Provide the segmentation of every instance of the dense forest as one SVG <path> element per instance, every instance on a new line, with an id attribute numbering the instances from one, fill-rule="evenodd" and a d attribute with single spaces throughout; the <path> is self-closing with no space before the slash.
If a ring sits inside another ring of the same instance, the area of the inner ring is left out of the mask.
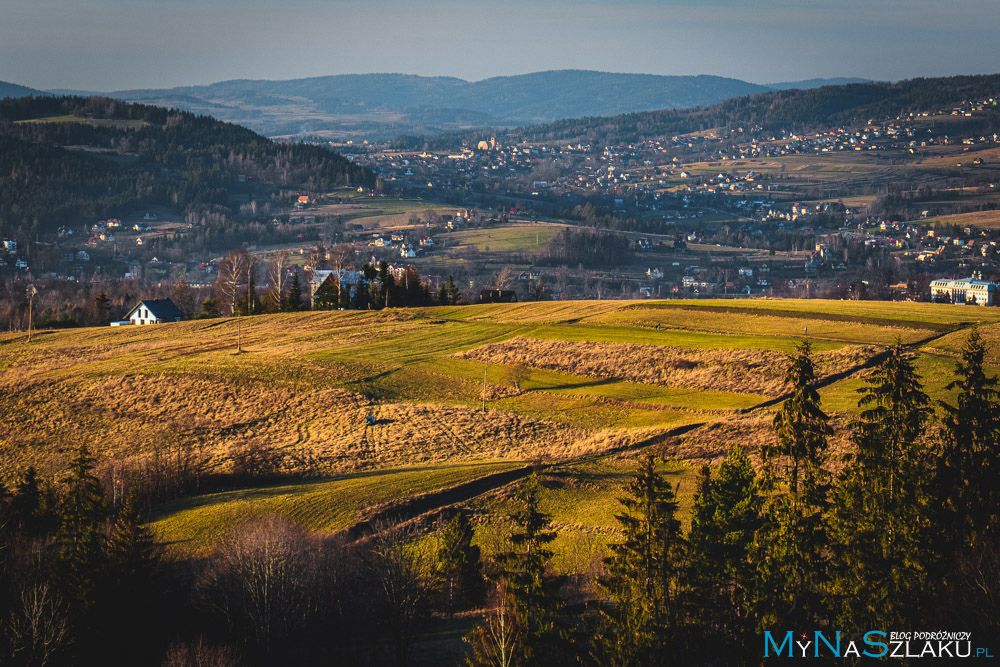
<path id="1" fill-rule="evenodd" d="M 542 125 L 494 131 L 494 135 L 501 143 L 569 141 L 593 144 L 626 143 L 651 137 L 676 135 L 716 128 L 749 130 L 756 127 L 765 132 L 806 131 L 817 128 L 862 123 L 870 119 L 894 117 L 912 112 L 948 109 L 965 101 L 982 101 L 1000 95 L 1000 74 L 938 78 L 920 78 L 892 83 L 881 82 L 856 83 L 805 90 L 792 89 L 732 98 L 711 106 L 686 109 L 668 109 L 611 116 L 568 119 Z M 484 133 L 456 132 L 429 138 L 411 136 L 395 139 L 395 146 L 408 149 L 450 147 L 468 140 L 473 146 Z M 1000 114 L 993 114 L 975 131 L 990 134 L 1000 129 Z"/>
<path id="2" fill-rule="evenodd" d="M 224 216 L 231 206 L 231 195 L 267 192 L 276 188 L 299 188 L 312 192 L 327 192 L 338 186 L 374 185 L 373 173 L 320 146 L 275 143 L 247 129 L 190 113 L 96 97 L 27 97 L 0 101 L 0 234 L 21 236 L 52 232 L 57 226 L 96 221 L 100 217 L 122 216 L 127 210 L 158 204 L 176 208 L 187 214 L 211 211 Z"/>
<path id="3" fill-rule="evenodd" d="M 278 517 L 257 519 L 236 527 L 205 556 L 180 558 L 158 548 L 141 518 L 155 489 L 168 498 L 197 476 L 198 462 L 169 450 L 138 468 L 97 462 L 83 446 L 59 482 L 44 480 L 31 468 L 11 490 L 0 487 L 0 658 L 4 664 L 160 664 L 165 665 L 410 664 L 417 641 L 458 611 L 482 610 L 467 639 L 469 665 L 685 665 L 759 664 L 766 655 L 797 656 L 796 639 L 810 640 L 809 657 L 885 657 L 899 653 L 888 632 L 903 630 L 971 633 L 969 640 L 913 641 L 903 655 L 966 656 L 996 637 L 1000 622 L 995 576 L 1000 566 L 1000 501 L 997 485 L 1000 395 L 984 364 L 987 349 L 973 329 L 955 369 L 952 398 L 935 412 L 906 349 L 897 343 L 863 379 L 849 455 L 835 459 L 827 446 L 832 429 L 815 386 L 816 372 L 809 342 L 802 344 L 787 369 L 788 398 L 775 412 L 772 438 L 757 452 L 735 446 L 718 465 L 702 467 L 689 530 L 681 525 L 675 487 L 662 475 L 653 455 L 644 455 L 620 500 L 619 529 L 596 581 L 555 576 L 551 566 L 554 529 L 538 502 L 543 476 L 529 478 L 509 500 L 505 522 L 510 538 L 490 553 L 473 544 L 473 522 L 463 509 L 425 529 L 374 526 L 369 534 L 313 535 Z M 235 458 L 234 473 L 245 483 L 271 470 L 259 451 Z"/>

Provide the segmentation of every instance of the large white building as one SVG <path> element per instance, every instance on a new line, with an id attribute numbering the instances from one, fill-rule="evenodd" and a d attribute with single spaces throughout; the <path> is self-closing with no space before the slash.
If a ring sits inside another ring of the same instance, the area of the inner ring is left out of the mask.
<path id="1" fill-rule="evenodd" d="M 968 278 L 951 280 L 945 279 L 936 280 L 931 282 L 931 295 L 932 301 L 943 301 L 953 303 L 972 303 L 983 306 L 994 306 L 994 296 L 997 289 L 997 284 L 977 277 Z"/>

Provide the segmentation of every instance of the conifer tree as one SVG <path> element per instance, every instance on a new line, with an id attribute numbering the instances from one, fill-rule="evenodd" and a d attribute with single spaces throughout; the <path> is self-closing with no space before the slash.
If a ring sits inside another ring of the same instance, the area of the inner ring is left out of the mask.
<path id="1" fill-rule="evenodd" d="M 828 415 L 820 408 L 820 398 L 814 384 L 817 379 L 810 341 L 803 341 L 798 348 L 798 353 L 786 373 L 785 382 L 792 387 L 792 395 L 783 402 L 772 423 L 778 439 L 777 447 L 768 447 L 768 457 L 786 457 L 784 477 L 795 504 L 803 494 L 818 491 L 817 487 L 822 485 L 822 465 L 825 460 L 828 436 L 832 434 Z M 814 502 L 817 498 L 808 498 L 805 502 Z"/>
<path id="2" fill-rule="evenodd" d="M 637 473 L 628 486 L 627 495 L 618 499 L 625 511 L 615 516 L 624 534 L 624 541 L 610 546 L 612 554 L 606 560 L 607 574 L 599 582 L 611 599 L 611 608 L 603 615 L 602 631 L 595 641 L 595 652 L 599 664 L 619 665 L 640 664 L 647 665 L 662 664 L 672 652 L 668 644 L 676 635 L 681 609 L 681 574 L 684 563 L 684 543 L 680 522 L 676 516 L 678 507 L 673 488 L 656 470 L 654 456 L 649 455 L 642 457 Z"/>
<path id="3" fill-rule="evenodd" d="M 283 309 L 287 312 L 296 312 L 302 309 L 302 287 L 298 272 L 295 272 L 292 277 L 287 297 L 284 302 Z"/>
<path id="4" fill-rule="evenodd" d="M 937 463 L 934 509 L 936 540 L 941 553 L 940 568 L 935 577 L 940 593 L 938 615 L 941 620 L 995 635 L 1000 629 L 1000 601 L 996 574 L 1000 565 L 1000 493 L 997 480 L 1000 473 L 1000 395 L 997 378 L 988 376 L 985 363 L 986 349 L 978 330 L 974 328 L 969 333 L 956 368 L 956 378 L 946 388 L 957 391 L 954 404 L 939 402 L 944 412 Z"/>
<path id="5" fill-rule="evenodd" d="M 461 293 L 459 289 L 455 283 L 452 275 L 449 275 L 446 281 L 444 288 L 447 294 L 448 304 L 451 305 L 455 305 L 458 303 Z"/>
<path id="6" fill-rule="evenodd" d="M 938 501 L 942 514 L 938 521 L 940 527 L 952 533 L 952 542 L 963 543 L 972 537 L 996 527 L 1000 510 L 1000 490 L 997 479 L 1000 474 L 1000 393 L 997 389 L 998 379 L 987 375 L 985 364 L 986 350 L 978 330 L 974 328 L 970 332 L 961 352 L 961 360 L 957 365 L 956 378 L 947 386 L 947 390 L 957 390 L 954 406 L 941 400 L 943 411 L 943 439 L 938 466 Z"/>
<path id="7" fill-rule="evenodd" d="M 41 511 L 42 496 L 37 472 L 34 466 L 29 466 L 22 480 L 18 483 L 10 500 L 10 520 L 19 533 L 29 536 L 39 536 L 42 532 L 42 528 L 39 524 L 39 515 Z"/>
<path id="8" fill-rule="evenodd" d="M 899 342 L 889 350 L 889 356 L 866 378 L 859 404 L 863 411 L 853 428 L 855 451 L 837 485 L 830 521 L 833 552 L 834 579 L 831 586 L 838 620 L 842 627 L 898 627 L 919 618 L 928 590 L 927 572 L 934 564 L 929 519 L 929 482 L 931 467 L 928 450 L 920 440 L 931 413 L 930 402 L 923 390 L 913 364 Z"/>
<path id="9" fill-rule="evenodd" d="M 505 653 L 511 665 L 532 665 L 560 659 L 567 647 L 567 634 L 562 625 L 561 613 L 563 604 L 557 593 L 561 579 L 545 572 L 553 553 L 547 546 L 555 539 L 556 535 L 550 528 L 550 518 L 539 509 L 539 481 L 533 474 L 518 490 L 517 506 L 510 515 L 515 529 L 510 538 L 510 549 L 498 557 L 499 570 L 495 578 L 498 590 L 503 593 L 497 601 L 498 607 L 474 633 L 470 640 L 474 647 L 473 664 L 491 664 L 496 649 L 492 621 L 500 612 L 509 619 L 510 637 L 516 637 Z"/>
<path id="10" fill-rule="evenodd" d="M 479 547 L 472 545 L 473 530 L 468 518 L 464 512 L 458 512 L 448 523 L 443 531 L 441 542 L 438 552 L 438 562 L 435 573 L 438 590 L 449 613 L 467 605 L 481 602 L 484 591 L 481 560 Z"/>
<path id="11" fill-rule="evenodd" d="M 116 643 L 115 662 L 123 665 L 147 663 L 155 659 L 156 648 L 147 640 L 151 634 L 155 634 L 156 614 L 161 598 L 156 579 L 158 558 L 152 534 L 142 523 L 136 500 L 136 492 L 133 488 L 126 496 L 109 529 L 105 549 L 105 575 L 102 582 L 104 589 L 102 597 L 103 607 L 101 626 Z M 135 610 L 141 608 L 149 609 L 149 613 L 136 615 Z"/>
<path id="12" fill-rule="evenodd" d="M 154 541 L 151 532 L 142 524 L 141 516 L 136 504 L 136 493 L 133 489 L 127 494 L 121 507 L 112 521 L 107 540 L 107 566 L 112 580 L 123 582 L 141 578 L 148 578 L 155 566 L 156 558 Z"/>
<path id="13" fill-rule="evenodd" d="M 754 605 L 755 569 L 753 562 L 753 545 L 761 520 L 761 503 L 755 471 L 745 451 L 737 444 L 720 464 L 713 480 L 709 466 L 703 466 L 698 484 L 689 539 L 690 579 L 696 595 L 695 605 L 700 624 L 710 638 L 720 643 L 714 648 L 725 661 L 745 656 L 751 639 L 756 637 L 756 622 Z"/>
<path id="14" fill-rule="evenodd" d="M 766 498 L 762 525 L 756 545 L 760 594 L 755 600 L 762 625 L 772 627 L 817 620 L 824 613 L 823 594 L 828 542 L 823 519 L 828 504 L 829 478 L 823 466 L 826 461 L 827 439 L 832 431 L 815 387 L 816 374 L 810 342 L 803 341 L 786 374 L 786 382 L 791 388 L 791 395 L 780 407 L 773 421 L 778 443 L 763 447 L 761 488 Z"/>
<path id="15" fill-rule="evenodd" d="M 52 567 L 59 594 L 69 602 L 78 616 L 86 613 L 93 601 L 99 574 L 103 571 L 104 551 L 104 536 L 101 529 L 106 516 L 103 488 L 100 482 L 92 473 L 94 461 L 84 444 L 70 464 L 67 486 L 60 505 L 60 523 L 56 536 L 58 552 Z"/>

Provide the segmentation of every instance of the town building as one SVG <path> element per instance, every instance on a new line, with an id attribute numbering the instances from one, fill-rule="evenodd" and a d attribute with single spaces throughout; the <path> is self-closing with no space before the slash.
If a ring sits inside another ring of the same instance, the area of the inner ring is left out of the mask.
<path id="1" fill-rule="evenodd" d="M 945 279 L 931 281 L 931 295 L 932 301 L 955 303 L 970 303 L 983 306 L 993 306 L 997 284 L 974 276 L 969 278 L 949 280 Z"/>

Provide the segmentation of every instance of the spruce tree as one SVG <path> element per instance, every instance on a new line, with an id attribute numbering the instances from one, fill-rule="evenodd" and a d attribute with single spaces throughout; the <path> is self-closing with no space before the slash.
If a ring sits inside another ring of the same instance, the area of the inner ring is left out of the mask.
<path id="1" fill-rule="evenodd" d="M 547 574 L 547 566 L 553 554 L 547 546 L 557 537 L 551 529 L 549 516 L 539 510 L 539 481 L 533 474 L 518 490 L 517 505 L 510 515 L 515 530 L 510 538 L 510 549 L 497 558 L 498 571 L 494 578 L 500 595 L 497 601 L 497 607 L 474 632 L 470 640 L 474 648 L 472 664 L 491 664 L 496 648 L 494 617 L 504 616 L 513 640 L 505 653 L 514 665 L 544 664 L 548 660 L 560 661 L 568 647 L 567 636 L 561 617 L 563 604 L 558 595 L 561 578 Z"/>
<path id="2" fill-rule="evenodd" d="M 101 585 L 105 567 L 105 535 L 103 529 L 106 516 L 103 487 L 93 473 L 94 460 L 85 446 L 81 446 L 69 469 L 69 476 L 60 504 L 60 524 L 56 534 L 56 555 L 52 563 L 52 582 L 55 594 L 67 604 L 69 624 L 78 656 L 85 660 L 93 655 L 103 640 L 99 629 L 103 620 L 103 603 L 106 591 Z"/>
<path id="3" fill-rule="evenodd" d="M 712 642 L 712 649 L 725 663 L 747 655 L 751 642 L 757 640 L 754 591 L 756 574 L 753 562 L 753 546 L 761 520 L 762 502 L 754 469 L 745 451 L 738 445 L 733 447 L 719 467 L 713 480 L 709 466 L 703 466 L 699 479 L 689 538 L 690 579 L 695 595 L 696 614 L 703 631 Z"/>
<path id="4" fill-rule="evenodd" d="M 284 303 L 284 310 L 287 312 L 296 312 L 302 309 L 302 287 L 298 272 L 295 272 L 292 277 L 288 293 Z"/>
<path id="5" fill-rule="evenodd" d="M 646 455 L 641 459 L 639 469 L 627 488 L 627 495 L 619 499 L 624 511 L 615 516 L 624 534 L 623 542 L 610 545 L 611 554 L 605 561 L 607 573 L 599 582 L 610 598 L 611 605 L 602 618 L 602 629 L 595 641 L 595 656 L 600 664 L 618 665 L 641 664 L 645 665 L 662 664 L 672 652 L 669 647 L 670 641 L 675 638 L 681 610 L 681 574 L 684 563 L 684 543 L 680 522 L 676 516 L 678 507 L 673 488 L 656 470 L 654 456 Z"/>
<path id="6" fill-rule="evenodd" d="M 44 527 L 40 525 L 39 517 L 42 507 L 42 495 L 37 472 L 34 466 L 29 466 L 23 479 L 18 483 L 10 500 L 10 520 L 19 533 L 32 537 L 40 536 L 43 532 Z"/>
<path id="7" fill-rule="evenodd" d="M 456 305 L 461 297 L 461 292 L 455 283 L 452 275 L 449 275 L 445 284 L 445 288 L 447 293 L 448 301 L 449 305 Z"/>
<path id="8" fill-rule="evenodd" d="M 938 503 L 942 513 L 939 522 L 940 527 L 952 533 L 952 541 L 959 544 L 996 527 L 1000 510 L 1000 489 L 997 482 L 1000 468 L 1000 393 L 997 389 L 998 379 L 987 375 L 985 364 L 986 350 L 978 330 L 972 329 L 961 352 L 961 359 L 956 368 L 956 378 L 947 386 L 947 390 L 957 390 L 954 406 L 944 401 L 939 402 L 944 412 L 941 449 L 938 465 Z"/>
<path id="9" fill-rule="evenodd" d="M 91 605 L 99 573 L 103 571 L 104 549 L 104 536 L 101 531 L 106 515 L 103 487 L 92 471 L 95 462 L 85 446 L 81 446 L 71 463 L 66 488 L 60 503 L 60 524 L 56 534 L 57 554 L 53 564 L 53 572 L 60 594 L 81 614 L 86 612 Z"/>
<path id="10" fill-rule="evenodd" d="M 449 614 L 470 604 L 476 604 L 482 601 L 484 590 L 484 583 L 482 575 L 482 565 L 479 547 L 472 545 L 473 531 L 471 523 L 465 513 L 460 511 L 453 516 L 442 532 L 435 575 L 438 591 Z"/>
<path id="11" fill-rule="evenodd" d="M 816 375 L 810 342 L 803 341 L 786 374 L 786 382 L 791 388 L 791 396 L 783 402 L 773 421 L 777 442 L 762 448 L 762 470 L 761 487 L 766 499 L 755 559 L 758 569 L 760 589 L 755 601 L 762 626 L 784 627 L 793 622 L 814 622 L 824 614 L 824 578 L 827 571 L 828 541 L 824 523 L 824 513 L 828 507 L 829 476 L 823 467 L 827 457 L 827 439 L 832 431 L 815 387 Z"/>
<path id="12" fill-rule="evenodd" d="M 834 506 L 830 517 L 834 578 L 831 585 L 839 625 L 852 628 L 899 627 L 920 619 L 928 589 L 928 570 L 934 566 L 929 518 L 931 460 L 921 437 L 932 412 L 911 359 L 899 342 L 889 350 L 888 357 L 866 378 L 859 404 L 862 413 L 853 426 L 854 454 L 850 455 L 834 493 Z"/>
<path id="13" fill-rule="evenodd" d="M 108 533 L 105 550 L 105 575 L 102 582 L 104 601 L 101 625 L 117 645 L 113 662 L 124 665 L 147 663 L 155 659 L 156 648 L 149 640 L 157 621 L 155 614 L 160 602 L 160 594 L 156 579 L 158 558 L 152 534 L 143 524 L 135 500 L 136 494 L 134 489 L 127 494 L 121 507 L 113 519 Z M 140 615 L 134 612 L 139 608 L 149 609 L 149 613 Z"/>
<path id="14" fill-rule="evenodd" d="M 997 481 L 1000 470 L 1000 393 L 997 389 L 998 379 L 986 374 L 986 349 L 978 330 L 972 329 L 961 352 L 961 359 L 956 368 L 956 378 L 946 388 L 957 391 L 954 404 L 939 402 L 944 412 L 937 462 L 934 507 L 936 542 L 941 553 L 939 571 L 935 573 L 941 595 L 937 611 L 941 622 L 954 623 L 995 636 L 1000 629 L 1000 598 L 997 594 L 996 569 L 1000 559 L 1000 491 Z"/>
<path id="15" fill-rule="evenodd" d="M 767 457 L 785 457 L 785 462 L 777 462 L 786 468 L 783 474 L 795 504 L 805 492 L 814 492 L 822 483 L 823 472 L 821 467 L 825 460 L 828 436 L 832 434 L 828 415 L 820 408 L 820 398 L 814 384 L 817 379 L 810 341 L 803 341 L 798 348 L 798 353 L 786 373 L 785 381 L 792 389 L 792 395 L 782 403 L 773 421 L 778 441 L 778 445 L 766 448 Z M 817 498 L 808 498 L 806 502 L 813 502 Z"/>

